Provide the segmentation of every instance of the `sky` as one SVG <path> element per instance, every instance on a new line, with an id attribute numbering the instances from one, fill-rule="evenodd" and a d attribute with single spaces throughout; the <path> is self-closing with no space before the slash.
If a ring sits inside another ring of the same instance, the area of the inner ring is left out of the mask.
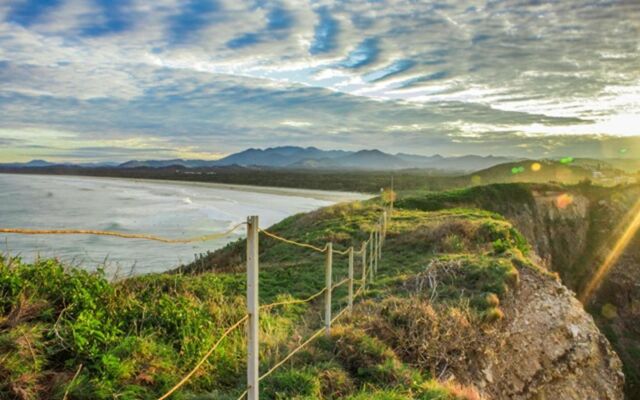
<path id="1" fill-rule="evenodd" d="M 40 159 L 81 162 L 179 158 L 214 159 L 250 147 L 293 145 L 352 150 L 376 148 L 389 152 L 453 155 L 471 154 L 533 157 L 640 157 L 640 2 L 636 0 L 488 0 L 484 1 L 352 0 L 276 0 L 1 0 L 0 5 L 0 162 Z"/>

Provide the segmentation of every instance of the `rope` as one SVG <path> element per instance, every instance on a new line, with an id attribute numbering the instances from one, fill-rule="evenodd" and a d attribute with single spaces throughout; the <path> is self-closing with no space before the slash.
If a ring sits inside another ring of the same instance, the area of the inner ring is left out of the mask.
<path id="1" fill-rule="evenodd" d="M 354 294 L 354 298 L 358 297 L 358 296 L 364 289 L 364 280 L 363 282 L 360 286 L 356 291 Z"/>
<path id="2" fill-rule="evenodd" d="M 267 377 L 291 358 L 299 351 L 305 347 L 324 332 L 326 328 L 324 327 L 317 331 L 304 342 L 293 350 L 284 358 L 267 371 L 267 372 L 258 378 L 258 382 Z M 332 324 L 346 312 L 348 311 L 348 308 L 343 308 L 331 321 Z M 364 287 L 362 284 L 354 294 L 354 298 L 357 297 Z M 332 289 L 341 285 L 350 280 L 348 278 L 331 287 Z M 237 400 L 241 400 L 248 394 L 248 390 L 245 390 L 238 398 Z M 326 289 L 326 288 L 312 296 L 316 297 L 323 293 Z M 278 305 L 281 303 L 276 303 L 264 306 L 267 307 Z M 288 304 L 288 302 L 283 302 L 284 304 Z"/>
<path id="3" fill-rule="evenodd" d="M 202 241 L 207 241 L 227 236 L 246 223 L 242 222 L 234 226 L 225 232 L 206 235 L 194 238 L 184 239 L 170 239 L 152 235 L 142 234 L 132 234 L 110 231 L 75 229 L 68 229 L 46 230 L 13 228 L 0 228 L 0 233 L 32 235 L 90 235 L 109 236 L 130 239 L 139 239 L 169 243 L 188 243 Z"/>
<path id="4" fill-rule="evenodd" d="M 259 229 L 259 232 L 263 233 L 267 236 L 285 243 L 293 245 L 300 247 L 307 248 L 311 249 L 317 252 L 323 253 L 327 250 L 327 246 L 321 248 L 314 246 L 310 244 L 297 242 L 289 239 L 284 238 L 275 234 L 269 232 L 263 229 Z"/>
<path id="5" fill-rule="evenodd" d="M 223 334 L 218 340 L 207 352 L 190 372 L 179 382 L 172 388 L 157 400 L 163 400 L 169 397 L 173 393 L 186 383 L 204 363 L 208 358 L 216 349 L 221 343 L 231 332 L 237 328 L 249 318 L 248 313 L 238 321 L 226 330 Z"/>
<path id="6" fill-rule="evenodd" d="M 265 305 L 259 307 L 260 310 L 273 308 L 277 306 L 304 303 L 309 302 L 313 300 L 321 295 L 326 291 L 326 287 L 309 297 L 305 299 L 298 299 L 279 302 L 269 304 Z"/>
<path id="7" fill-rule="evenodd" d="M 264 374 L 258 378 L 258 381 L 261 381 L 272 373 L 281 366 L 287 361 L 295 354 L 310 343 L 321 334 L 325 331 L 324 327 L 317 331 L 310 337 L 304 342 L 293 350 L 284 358 L 270 369 Z M 347 308 L 343 308 L 331 321 L 332 324 L 348 310 Z M 245 396 L 243 395 L 241 398 Z"/>
<path id="8" fill-rule="evenodd" d="M 296 299 L 283 301 L 269 304 L 263 305 L 258 308 L 261 310 L 265 310 L 273 308 L 278 306 L 295 304 L 306 303 L 311 301 L 317 298 L 325 292 L 326 292 L 326 287 L 307 298 L 303 299 Z M 332 291 L 338 287 L 343 285 L 349 281 L 349 278 L 345 278 L 345 279 L 337 283 L 332 286 Z"/>
<path id="9" fill-rule="evenodd" d="M 348 249 L 342 250 L 344 251 L 333 250 L 333 252 L 334 254 L 345 255 L 349 253 L 350 249 L 349 247 Z"/>
<path id="10" fill-rule="evenodd" d="M 349 282 L 350 279 L 348 278 L 346 278 L 341 281 L 333 285 L 331 289 L 332 289 L 332 291 L 338 287 L 348 282 Z"/>

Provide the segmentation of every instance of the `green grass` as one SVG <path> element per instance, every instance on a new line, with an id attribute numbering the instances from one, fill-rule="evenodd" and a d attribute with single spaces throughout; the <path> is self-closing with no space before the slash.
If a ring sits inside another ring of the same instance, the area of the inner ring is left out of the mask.
<path id="1" fill-rule="evenodd" d="M 0 258 L 0 397 L 12 399 L 60 398 L 68 390 L 70 399 L 156 399 L 184 376 L 227 328 L 245 314 L 244 242 L 238 241 L 207 255 L 179 272 L 141 276 L 114 283 L 108 281 L 102 272 L 90 273 L 66 267 L 50 259 L 27 265 L 16 259 Z M 460 208 L 433 212 L 398 208 L 390 224 L 378 275 L 356 307 L 355 315 L 369 315 L 361 320 L 346 317 L 334 328 L 331 337 L 319 339 L 262 382 L 262 399 L 370 398 L 473 399 L 473 390 L 440 384 L 431 378 L 443 348 L 429 348 L 429 356 L 416 363 L 415 354 L 394 350 L 400 339 L 405 347 L 420 351 L 412 335 L 417 328 L 457 343 L 451 333 L 465 329 L 468 334 L 500 319 L 500 300 L 518 285 L 518 268 L 532 267 L 525 257 L 529 246 L 507 221 L 492 212 Z M 260 236 L 260 303 L 265 304 L 289 298 L 303 298 L 322 289 L 324 282 L 324 255 Z M 382 208 L 374 201 L 343 204 L 288 218 L 268 230 L 280 235 L 321 247 L 330 240 L 338 250 L 361 244 L 374 224 Z M 245 388 L 245 334 L 241 328 L 229 336 L 185 387 L 178 391 L 174 398 L 235 399 Z M 268 369 L 322 324 L 322 299 L 314 303 L 282 307 L 261 313 L 261 372 Z M 347 276 L 347 257 L 334 255 L 334 282 Z M 429 274 L 439 274 L 440 284 L 437 293 L 421 289 Z M 345 306 L 346 286 L 335 291 L 333 298 L 334 313 Z M 403 316 L 417 311 L 428 326 L 415 326 Z M 369 333 L 376 326 L 395 334 Z M 361 274 L 360 259 L 356 256 L 356 278 Z M 81 365 L 77 380 L 71 382 Z"/>

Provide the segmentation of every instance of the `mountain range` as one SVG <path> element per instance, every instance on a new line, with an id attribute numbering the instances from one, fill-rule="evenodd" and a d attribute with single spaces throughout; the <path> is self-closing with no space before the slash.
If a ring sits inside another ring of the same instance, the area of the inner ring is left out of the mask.
<path id="1" fill-rule="evenodd" d="M 132 160 L 121 164 L 113 163 L 80 164 L 60 163 L 53 163 L 41 160 L 34 160 L 27 163 L 20 163 L 0 164 L 0 167 L 15 168 L 43 168 L 55 166 L 83 167 L 88 168 L 113 167 L 124 168 L 161 168 L 173 166 L 178 166 L 186 168 L 202 168 L 230 166 L 308 169 L 390 170 L 413 169 L 430 169 L 455 172 L 466 172 L 487 168 L 498 164 L 518 160 L 514 158 L 488 156 L 468 155 L 459 157 L 425 156 L 400 153 L 396 154 L 391 154 L 376 150 L 345 151 L 341 150 L 322 150 L 314 147 L 282 146 L 273 148 L 259 149 L 251 148 L 228 156 L 218 160 L 186 160 L 182 159 L 160 160 Z"/>

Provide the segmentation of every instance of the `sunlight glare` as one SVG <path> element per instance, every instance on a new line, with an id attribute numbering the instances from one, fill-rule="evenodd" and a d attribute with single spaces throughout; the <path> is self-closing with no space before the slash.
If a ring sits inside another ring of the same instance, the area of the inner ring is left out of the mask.
<path id="1" fill-rule="evenodd" d="M 580 300 L 583 304 L 587 304 L 593 294 L 618 260 L 634 237 L 640 227 L 640 200 L 638 200 L 634 206 L 623 220 L 626 221 L 632 219 L 630 224 L 626 228 L 623 233 L 617 241 L 612 249 L 586 286 L 580 296 Z"/>

